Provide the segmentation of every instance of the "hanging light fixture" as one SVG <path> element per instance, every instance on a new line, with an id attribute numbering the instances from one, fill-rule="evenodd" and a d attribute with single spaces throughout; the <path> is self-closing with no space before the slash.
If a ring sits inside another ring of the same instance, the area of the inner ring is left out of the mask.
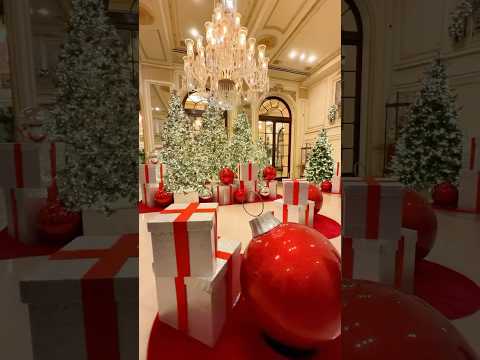
<path id="1" fill-rule="evenodd" d="M 219 106 L 226 110 L 230 110 L 245 98 L 251 102 L 255 102 L 269 91 L 268 65 L 269 59 L 266 55 L 266 45 L 256 45 L 256 39 L 252 37 L 247 39 L 248 29 L 241 26 L 241 14 L 236 11 L 236 0 L 222 0 L 215 8 L 211 21 L 205 22 L 205 39 L 200 35 L 196 37 L 196 41 L 189 39 L 185 40 L 187 55 L 183 57 L 187 92 L 197 92 L 206 98 L 213 97 L 217 102 Z"/>

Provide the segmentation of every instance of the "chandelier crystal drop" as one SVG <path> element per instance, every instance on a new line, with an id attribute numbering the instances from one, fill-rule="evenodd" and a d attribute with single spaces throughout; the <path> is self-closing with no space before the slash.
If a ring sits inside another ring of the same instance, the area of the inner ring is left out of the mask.
<path id="1" fill-rule="evenodd" d="M 256 45 L 256 39 L 252 37 L 247 38 L 248 29 L 241 26 L 241 14 L 236 11 L 235 0 L 224 0 L 215 7 L 212 20 L 205 23 L 205 43 L 203 37 L 199 35 L 195 40 L 185 39 L 187 54 L 184 58 L 184 66 L 187 92 L 196 92 L 207 98 L 212 96 L 223 109 L 230 110 L 243 100 L 255 102 L 268 93 L 269 89 L 268 67 L 269 59 L 266 55 L 266 45 Z"/>

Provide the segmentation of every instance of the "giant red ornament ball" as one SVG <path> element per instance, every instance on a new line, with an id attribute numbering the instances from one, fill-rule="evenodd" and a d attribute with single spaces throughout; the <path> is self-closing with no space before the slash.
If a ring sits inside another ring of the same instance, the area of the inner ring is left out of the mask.
<path id="1" fill-rule="evenodd" d="M 323 192 L 330 193 L 332 189 L 332 185 L 331 181 L 327 180 L 324 180 L 321 184 L 321 191 Z"/>
<path id="2" fill-rule="evenodd" d="M 275 167 L 271 166 L 268 166 L 264 168 L 263 173 L 263 178 L 268 181 L 273 180 L 276 178 L 277 174 Z"/>
<path id="3" fill-rule="evenodd" d="M 234 193 L 234 198 L 236 203 L 241 204 L 247 201 L 247 193 L 244 189 L 238 188 Z"/>
<path id="4" fill-rule="evenodd" d="M 319 186 L 317 186 L 313 184 L 309 184 L 308 199 L 309 200 L 314 201 L 315 205 L 315 213 L 318 213 L 321 209 L 323 202 L 323 197 L 322 193 L 318 187 Z"/>
<path id="5" fill-rule="evenodd" d="M 261 328 L 273 339 L 288 346 L 303 349 L 312 349 L 339 336 L 341 329 L 341 298 L 340 294 L 341 276 L 341 264 L 340 256 L 330 242 L 319 232 L 307 226 L 294 223 L 280 224 L 276 221 L 272 229 L 254 237 L 246 250 L 241 271 L 242 292 L 251 309 L 253 317 L 257 320 Z M 258 218 L 251 222 L 267 218 L 275 220 L 270 212 Z"/>
<path id="6" fill-rule="evenodd" d="M 380 284 L 362 280 L 344 280 L 342 287 L 342 358 L 350 360 L 405 360 L 409 359 L 462 360 L 478 360 L 472 349 L 451 322 L 425 302 L 414 296 L 406 294 L 392 288 Z"/>
<path id="7" fill-rule="evenodd" d="M 169 205 L 173 203 L 174 198 L 172 193 L 166 191 L 163 185 L 164 184 L 160 184 L 159 188 L 154 195 L 154 201 L 157 206 L 161 208 L 165 208 Z"/>
<path id="8" fill-rule="evenodd" d="M 235 175 L 233 171 L 229 168 L 228 167 L 221 169 L 219 173 L 219 178 L 223 185 L 229 185 L 233 184 Z"/>
<path id="9" fill-rule="evenodd" d="M 433 188 L 432 193 L 432 197 L 434 204 L 440 207 L 453 208 L 457 207 L 458 199 L 458 189 L 454 185 L 449 182 L 444 182 L 439 184 L 438 184 Z"/>
<path id="10" fill-rule="evenodd" d="M 420 259 L 426 257 L 433 247 L 435 242 L 437 230 L 437 219 L 434 210 L 424 197 L 417 192 L 409 190 L 405 192 L 403 203 L 402 226 L 409 229 L 416 230 L 418 238 L 416 249 L 416 257 Z"/>

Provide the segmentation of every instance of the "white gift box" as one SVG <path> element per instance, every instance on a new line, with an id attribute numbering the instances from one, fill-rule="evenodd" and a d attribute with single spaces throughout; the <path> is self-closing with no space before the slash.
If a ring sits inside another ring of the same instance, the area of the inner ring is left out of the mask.
<path id="1" fill-rule="evenodd" d="M 158 163 L 156 164 L 139 164 L 139 183 L 144 184 L 157 183 L 155 184 L 163 183 L 166 173 L 166 165 Z"/>
<path id="2" fill-rule="evenodd" d="M 459 191 L 458 208 L 461 210 L 476 212 L 480 213 L 480 171 L 466 170 L 461 170 L 459 176 Z"/>
<path id="3" fill-rule="evenodd" d="M 307 205 L 297 205 L 287 204 L 283 202 L 283 199 L 278 199 L 273 202 L 274 204 L 274 216 L 279 219 L 282 223 L 286 223 L 291 222 L 302 224 L 313 227 L 314 217 L 314 210 L 315 202 L 308 200 Z"/>
<path id="4" fill-rule="evenodd" d="M 308 196 L 309 182 L 305 180 L 297 180 L 286 179 L 282 180 L 283 186 L 283 190 L 284 194 L 283 197 L 284 203 L 288 204 L 297 205 L 306 205 L 308 202 Z"/>
<path id="5" fill-rule="evenodd" d="M 476 171 L 480 171 L 480 136 L 466 136 L 464 139 L 463 148 L 462 165 L 462 169 Z"/>
<path id="6" fill-rule="evenodd" d="M 219 245 L 219 249 L 217 253 L 215 273 L 209 277 L 176 277 L 178 278 L 156 276 L 158 312 L 160 320 L 209 346 L 213 347 L 218 339 L 228 315 L 240 297 L 240 283 L 241 247 L 240 242 L 223 240 Z"/>
<path id="7" fill-rule="evenodd" d="M 156 206 L 154 197 L 156 193 L 159 188 L 159 184 L 157 183 L 145 183 L 141 185 L 142 190 L 141 195 L 142 195 L 141 199 L 143 203 L 149 207 L 154 207 Z"/>
<path id="8" fill-rule="evenodd" d="M 198 192 L 192 191 L 188 191 L 190 192 L 174 192 L 174 203 L 177 204 L 186 204 L 194 202 L 199 202 L 199 196 Z"/>
<path id="9" fill-rule="evenodd" d="M 340 164 L 341 163 L 337 162 L 335 175 L 333 175 L 331 180 L 332 186 L 331 192 L 335 194 L 337 194 L 341 193 L 341 181 Z"/>
<path id="10" fill-rule="evenodd" d="M 149 217 L 147 227 L 151 235 L 154 265 L 157 276 L 186 276 L 209 277 L 215 272 L 215 255 L 217 240 L 217 203 L 193 203 L 189 204 L 172 204 L 164 210 Z"/>
<path id="11" fill-rule="evenodd" d="M 256 164 L 250 162 L 248 163 L 244 163 L 238 164 L 238 179 L 244 181 L 254 181 L 258 179 L 259 166 Z"/>
<path id="12" fill-rule="evenodd" d="M 402 228 L 402 235 L 395 240 L 352 238 L 342 238 L 342 277 L 349 278 L 368 280 L 381 283 L 395 287 L 409 293 L 413 293 L 414 289 L 415 257 L 417 237 L 417 231 Z"/>
<path id="13" fill-rule="evenodd" d="M 57 171 L 63 168 L 65 163 L 65 145 L 57 143 L 2 143 L 0 146 L 0 175 L 0 186 L 7 189 L 12 188 L 32 188 L 49 187 L 52 182 L 52 177 L 56 176 Z"/>
<path id="14" fill-rule="evenodd" d="M 138 235 L 125 235 L 117 237 L 79 237 L 41 263 L 34 270 L 22 277 L 20 284 L 20 291 L 22 302 L 28 305 L 34 359 L 133 359 L 138 357 Z"/>
<path id="15" fill-rule="evenodd" d="M 30 244 L 36 243 L 38 239 L 37 225 L 39 212 L 46 203 L 47 195 L 47 189 L 43 188 L 37 188 L 33 189 L 29 188 L 20 188 L 18 189 L 14 189 L 4 190 L 4 193 L 7 212 L 7 216 L 8 232 L 11 237 L 23 243 Z"/>
<path id="16" fill-rule="evenodd" d="M 238 184 L 225 185 L 221 184 L 215 184 L 213 190 L 214 200 L 221 205 L 230 205 L 234 203 L 234 193 L 238 187 Z"/>
<path id="17" fill-rule="evenodd" d="M 391 240 L 399 239 L 401 235 L 401 225 L 403 201 L 403 186 L 397 181 L 393 179 L 373 178 L 343 178 L 342 191 L 342 233 L 345 237 L 354 238 L 380 239 Z"/>
<path id="18" fill-rule="evenodd" d="M 235 183 L 236 189 L 244 189 L 247 195 L 247 197 L 246 202 L 251 203 L 255 202 L 260 201 L 260 200 L 257 195 L 256 188 L 257 190 L 257 181 L 255 180 L 253 181 L 235 180 Z"/>

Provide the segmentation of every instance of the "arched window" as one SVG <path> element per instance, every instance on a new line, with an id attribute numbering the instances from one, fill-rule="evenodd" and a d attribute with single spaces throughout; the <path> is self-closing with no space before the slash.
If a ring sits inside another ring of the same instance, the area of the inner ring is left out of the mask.
<path id="1" fill-rule="evenodd" d="M 348 176 L 354 176 L 358 174 L 360 148 L 360 137 L 362 74 L 363 36 L 362 23 L 360 13 L 353 0 L 342 0 L 342 36 L 341 40 L 342 46 L 342 89 L 341 93 L 342 109 L 342 174 Z"/>
<path id="2" fill-rule="evenodd" d="M 277 169 L 277 176 L 280 178 L 286 178 L 290 177 L 290 164 L 291 142 L 291 126 L 292 118 L 290 109 L 286 103 L 279 97 L 268 97 L 261 105 L 259 111 L 259 137 L 264 143 L 270 158 L 270 164 Z"/>

